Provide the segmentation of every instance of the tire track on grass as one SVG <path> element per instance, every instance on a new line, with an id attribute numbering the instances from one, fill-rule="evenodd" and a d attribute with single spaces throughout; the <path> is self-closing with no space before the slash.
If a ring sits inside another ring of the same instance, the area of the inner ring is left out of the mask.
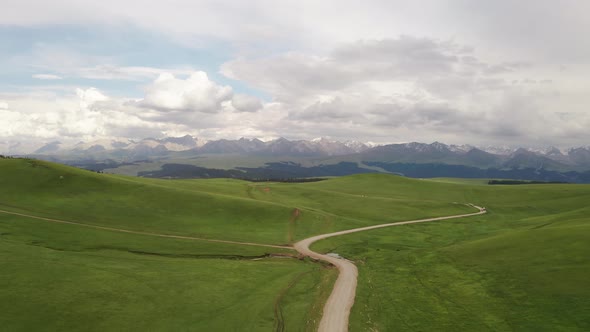
<path id="1" fill-rule="evenodd" d="M 204 238 L 187 236 L 176 235 L 156 233 L 140 231 L 136 231 L 111 227 L 101 226 L 57 219 L 43 217 L 21 213 L 3 210 L 0 209 L 0 213 L 19 216 L 29 218 L 40 220 L 48 222 L 81 226 L 94 229 L 111 231 L 130 234 L 142 235 L 176 239 L 190 240 L 229 244 L 254 246 L 294 250 L 294 248 L 289 246 L 274 245 L 249 242 L 244 242 L 225 240 Z"/>
<path id="2" fill-rule="evenodd" d="M 313 272 L 313 270 L 309 271 L 306 271 L 299 274 L 283 289 L 281 291 L 277 297 L 274 304 L 275 322 L 275 332 L 285 332 L 285 320 L 281 306 L 281 302 L 288 291 L 296 285 L 304 276 Z"/>

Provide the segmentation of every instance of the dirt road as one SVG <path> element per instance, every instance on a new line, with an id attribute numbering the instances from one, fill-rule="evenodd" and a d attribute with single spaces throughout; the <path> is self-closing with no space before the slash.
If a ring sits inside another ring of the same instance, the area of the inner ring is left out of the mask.
<path id="1" fill-rule="evenodd" d="M 320 254 L 309 249 L 310 245 L 318 240 L 341 235 L 387 227 L 435 221 L 473 216 L 486 213 L 485 208 L 480 207 L 469 204 L 480 211 L 478 212 L 467 214 L 408 221 L 389 223 L 353 229 L 326 234 L 319 235 L 305 239 L 294 244 L 295 249 L 300 253 L 311 258 L 328 262 L 337 267 L 339 271 L 339 275 L 335 283 L 333 290 L 324 307 L 323 314 L 318 331 L 323 332 L 337 332 L 348 331 L 348 325 L 350 310 L 354 303 L 357 281 L 358 271 L 355 265 L 347 260 Z"/>
<path id="2" fill-rule="evenodd" d="M 310 245 L 319 240 L 331 237 L 380 228 L 427 222 L 472 216 L 486 213 L 485 209 L 471 204 L 480 212 L 467 214 L 390 223 L 364 227 L 331 233 L 314 236 L 295 243 L 292 247 L 286 246 L 212 239 L 166 234 L 137 231 L 94 225 L 77 222 L 49 218 L 4 210 L 0 210 L 1 213 L 36 219 L 49 222 L 74 225 L 103 230 L 142 235 L 179 239 L 194 240 L 242 245 L 256 246 L 286 249 L 295 249 L 300 253 L 311 258 L 328 262 L 337 267 L 339 271 L 339 275 L 334 286 L 333 290 L 324 307 L 323 314 L 319 327 L 319 332 L 333 332 L 348 331 L 348 325 L 350 310 L 354 302 L 358 272 L 356 266 L 350 261 L 317 253 L 309 249 Z"/>

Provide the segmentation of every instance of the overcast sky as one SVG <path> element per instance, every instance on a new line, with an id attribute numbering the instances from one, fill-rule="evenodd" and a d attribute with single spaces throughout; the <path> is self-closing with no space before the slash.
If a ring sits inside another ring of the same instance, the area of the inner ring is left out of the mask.
<path id="1" fill-rule="evenodd" d="M 329 1 L 325 0 L 267 1 L 153 1 L 3 0 L 0 15 L 0 143 L 21 141 L 33 145 L 52 141 L 73 142 L 116 137 L 135 138 L 192 135 L 205 139 L 252 137 L 302 139 L 321 137 L 377 142 L 439 141 L 458 144 L 567 147 L 590 144 L 590 19 L 590 2 L 584 0 L 404 1 Z"/>

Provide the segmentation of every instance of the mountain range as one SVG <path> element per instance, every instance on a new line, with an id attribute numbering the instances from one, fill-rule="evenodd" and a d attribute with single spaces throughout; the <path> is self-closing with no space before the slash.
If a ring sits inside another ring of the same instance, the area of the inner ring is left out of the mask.
<path id="1" fill-rule="evenodd" d="M 343 163 L 344 173 L 359 173 L 370 170 L 414 175 L 418 177 L 448 176 L 465 177 L 489 176 L 524 177 L 530 179 L 581 182 L 579 175 L 555 175 L 570 172 L 590 172 L 590 147 L 579 147 L 563 150 L 553 147 L 542 149 L 498 147 L 492 146 L 478 147 L 470 145 L 449 145 L 438 142 L 428 144 L 415 142 L 383 145 L 372 145 L 354 141 L 341 142 L 323 138 L 308 140 L 290 140 L 283 138 L 267 141 L 243 138 L 235 140 L 225 139 L 206 141 L 187 135 L 182 137 L 148 138 L 141 140 L 120 139 L 83 142 L 68 146 L 57 141 L 42 146 L 27 156 L 66 163 L 86 168 L 116 172 L 120 166 L 126 166 L 126 170 L 133 175 L 150 175 L 160 177 L 175 177 L 175 171 L 182 169 L 182 174 L 190 174 L 190 166 L 201 178 L 203 174 L 214 174 L 203 170 L 215 168 L 239 170 L 262 176 L 261 170 L 270 174 L 290 176 L 314 176 L 315 172 L 324 176 L 334 173 L 340 175 L 343 171 L 328 165 L 337 165 Z M 190 165 L 188 169 L 177 165 Z M 548 175 L 542 172 L 558 172 Z M 167 169 L 166 174 L 157 173 Z M 230 177 L 236 177 L 236 173 L 231 173 Z M 352 167 L 350 163 L 354 163 L 358 168 Z M 486 173 L 480 170 L 493 170 Z M 521 171 L 529 170 L 530 174 Z M 135 171 L 133 165 L 138 166 Z"/>
<path id="2" fill-rule="evenodd" d="M 51 142 L 39 148 L 29 155 L 38 156 L 54 156 L 72 160 L 86 158 L 98 160 L 108 158 L 124 161 L 131 161 L 153 157 L 160 157 L 179 152 L 184 153 L 175 155 L 208 154 L 248 154 L 266 156 L 288 156 L 319 157 L 351 154 L 361 152 L 368 149 L 369 145 L 359 142 L 352 141 L 342 142 L 334 141 L 323 138 L 311 140 L 289 140 L 281 138 L 265 142 L 256 138 L 252 139 L 242 138 L 235 140 L 224 139 L 208 141 L 203 141 L 189 135 L 181 137 L 169 137 L 161 139 L 148 138 L 137 141 L 126 139 L 103 140 L 88 142 L 81 142 L 72 146 L 65 145 L 58 141 Z"/>
<path id="3" fill-rule="evenodd" d="M 311 140 L 289 140 L 281 138 L 265 142 L 256 138 L 252 139 L 242 138 L 235 140 L 224 139 L 208 141 L 203 141 L 189 135 L 181 137 L 169 137 L 161 139 L 148 138 L 137 141 L 128 139 L 102 140 L 78 143 L 72 146 L 66 146 L 58 141 L 54 141 L 39 148 L 29 156 L 52 157 L 65 160 L 112 160 L 122 162 L 171 157 L 178 158 L 195 156 L 207 154 L 212 155 L 229 154 L 234 155 L 308 157 L 322 158 L 323 157 L 348 156 L 354 159 L 387 162 L 435 163 L 464 165 L 477 167 L 518 168 L 528 167 L 558 170 L 583 170 L 590 169 L 590 147 L 579 147 L 563 150 L 553 147 L 542 149 L 497 147 L 492 146 L 480 147 L 469 145 L 449 145 L 438 142 L 429 144 L 417 142 L 381 145 L 376 146 L 354 141 L 339 142 L 323 138 Z"/>

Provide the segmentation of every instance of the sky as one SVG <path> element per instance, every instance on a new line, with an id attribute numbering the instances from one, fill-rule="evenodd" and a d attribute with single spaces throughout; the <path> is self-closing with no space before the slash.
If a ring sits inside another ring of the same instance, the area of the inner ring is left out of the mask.
<path id="1" fill-rule="evenodd" d="M 22 149 L 53 141 L 74 142 L 116 138 L 140 138 L 191 135 L 205 140 L 241 137 L 307 139 L 321 137 L 379 143 L 439 141 L 452 144 L 571 147 L 590 144 L 590 19 L 590 1 L 558 0 L 481 1 L 475 0 L 359 1 L 345 0 L 157 1 L 3 0 L 0 15 L 0 151 L 18 143 Z"/>

